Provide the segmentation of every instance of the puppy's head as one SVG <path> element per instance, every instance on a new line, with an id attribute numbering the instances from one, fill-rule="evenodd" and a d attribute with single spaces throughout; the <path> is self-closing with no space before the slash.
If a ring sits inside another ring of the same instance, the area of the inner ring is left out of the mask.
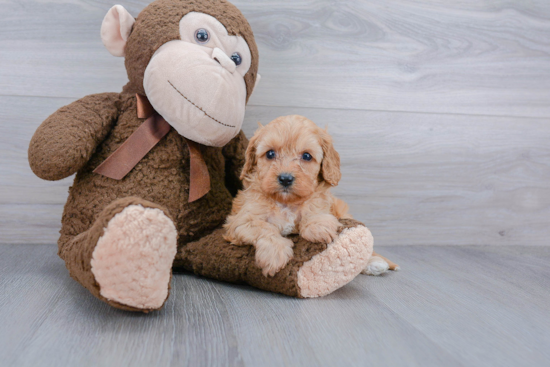
<path id="1" fill-rule="evenodd" d="M 340 168 L 340 158 L 333 146 L 330 135 L 305 117 L 294 115 L 277 118 L 265 126 L 258 129 L 250 141 L 246 154 L 246 161 L 241 176 L 241 180 L 258 183 L 265 194 L 280 202 L 288 203 L 300 201 L 308 198 L 318 187 L 320 183 L 325 182 L 333 186 L 337 185 L 341 177 Z"/>

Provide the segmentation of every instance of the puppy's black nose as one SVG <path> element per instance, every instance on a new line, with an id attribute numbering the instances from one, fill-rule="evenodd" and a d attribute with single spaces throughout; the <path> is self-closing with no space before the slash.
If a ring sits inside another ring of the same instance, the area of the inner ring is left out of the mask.
<path id="1" fill-rule="evenodd" d="M 280 184 L 284 187 L 288 187 L 291 186 L 294 180 L 294 176 L 288 173 L 283 173 L 278 176 L 278 180 Z"/>

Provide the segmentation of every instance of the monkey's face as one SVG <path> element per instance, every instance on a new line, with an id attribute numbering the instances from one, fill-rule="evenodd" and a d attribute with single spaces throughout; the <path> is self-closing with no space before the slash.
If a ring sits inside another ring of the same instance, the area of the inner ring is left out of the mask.
<path id="1" fill-rule="evenodd" d="M 180 39 L 167 42 L 154 53 L 145 71 L 144 80 L 144 89 L 149 100 L 155 109 L 182 135 L 196 142 L 211 146 L 223 146 L 228 142 L 240 131 L 244 117 L 247 92 L 244 77 L 251 65 L 251 53 L 244 39 L 238 36 L 229 36 L 224 26 L 214 17 L 202 13 L 192 12 L 185 15 L 179 23 Z"/>
<path id="2" fill-rule="evenodd" d="M 240 12 L 231 4 L 224 2 L 208 2 L 196 3 L 184 0 L 156 0 L 145 9 L 136 21 L 122 6 L 117 5 L 110 9 L 102 24 L 102 40 L 109 51 L 116 56 L 124 56 L 130 81 L 131 93 L 144 93 L 156 111 L 181 135 L 200 144 L 219 147 L 223 146 L 239 133 L 243 122 L 246 102 L 259 78 L 257 71 L 257 50 L 250 27 Z M 187 11 L 190 7 L 216 13 L 223 23 L 215 17 L 200 11 Z"/>

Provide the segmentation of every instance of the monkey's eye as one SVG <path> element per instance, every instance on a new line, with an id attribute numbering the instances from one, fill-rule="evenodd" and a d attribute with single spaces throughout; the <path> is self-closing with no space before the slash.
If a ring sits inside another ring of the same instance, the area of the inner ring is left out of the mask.
<path id="1" fill-rule="evenodd" d="M 202 28 L 200 29 L 198 29 L 195 33 L 195 40 L 200 44 L 206 44 L 209 40 L 209 35 L 207 30 Z"/>
<path id="2" fill-rule="evenodd" d="M 235 63 L 238 67 L 242 62 L 242 59 L 240 54 L 237 52 L 236 52 L 231 55 L 231 58 Z"/>
<path id="3" fill-rule="evenodd" d="M 302 159 L 306 161 L 311 161 L 312 157 L 310 153 L 306 152 L 302 154 Z"/>
<path id="4" fill-rule="evenodd" d="M 269 150 L 266 154 L 266 158 L 270 160 L 275 158 L 276 156 L 276 154 L 274 150 Z"/>

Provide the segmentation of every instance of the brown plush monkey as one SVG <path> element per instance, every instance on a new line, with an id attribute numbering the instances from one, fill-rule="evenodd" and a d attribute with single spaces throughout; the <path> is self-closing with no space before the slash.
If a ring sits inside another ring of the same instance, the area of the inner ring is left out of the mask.
<path id="1" fill-rule="evenodd" d="M 232 198 L 242 186 L 238 178 L 243 165 L 247 141 L 241 130 L 246 104 L 258 79 L 258 52 L 250 26 L 239 10 L 225 0 L 156 0 L 142 11 L 136 20 L 121 6 L 114 6 L 105 17 L 101 31 L 104 44 L 114 56 L 124 56 L 129 82 L 120 93 L 106 93 L 87 96 L 54 112 L 35 132 L 29 147 L 29 163 L 36 175 L 47 180 L 58 180 L 77 173 L 63 213 L 59 252 L 71 275 L 95 296 L 115 307 L 127 310 L 147 312 L 161 308 L 168 297 L 172 270 L 185 270 L 224 281 L 246 283 L 262 289 L 298 297 L 315 297 L 328 294 L 349 282 L 365 267 L 372 251 L 372 236 L 364 226 L 353 220 L 344 221 L 339 237 L 330 245 L 309 243 L 295 236 L 294 258 L 275 277 L 265 277 L 254 263 L 254 248 L 232 246 L 223 240 L 221 227 L 230 210 Z"/>

